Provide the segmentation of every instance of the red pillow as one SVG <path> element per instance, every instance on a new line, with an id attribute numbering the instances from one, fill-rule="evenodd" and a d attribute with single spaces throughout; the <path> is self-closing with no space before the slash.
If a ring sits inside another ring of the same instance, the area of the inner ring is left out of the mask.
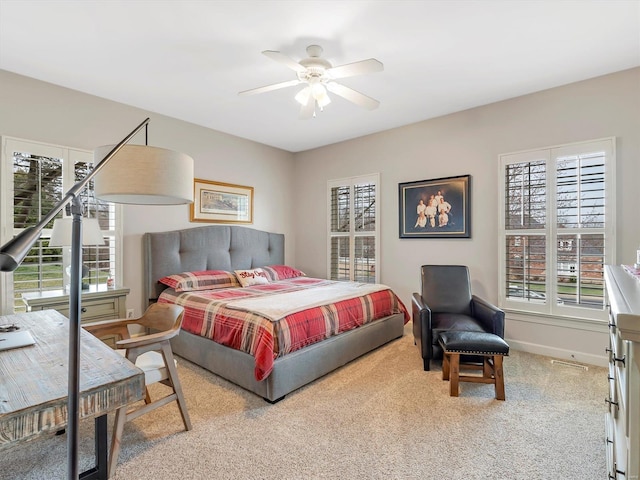
<path id="1" fill-rule="evenodd" d="M 283 265 L 270 265 L 272 266 L 262 267 L 267 273 L 267 274 L 271 279 L 271 281 L 283 280 L 291 278 L 295 278 L 301 276 L 307 276 L 304 272 L 289 266 Z"/>
<path id="2" fill-rule="evenodd" d="M 172 288 L 177 292 L 183 292 L 226 288 L 235 287 L 241 287 L 235 275 L 231 272 L 219 270 L 208 270 L 204 271 L 185 272 L 178 274 L 168 275 L 158 281 Z"/>

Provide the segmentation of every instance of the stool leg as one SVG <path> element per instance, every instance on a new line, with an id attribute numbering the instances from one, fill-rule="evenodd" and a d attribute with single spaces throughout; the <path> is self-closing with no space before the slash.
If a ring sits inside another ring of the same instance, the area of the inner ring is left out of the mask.
<path id="1" fill-rule="evenodd" d="M 501 400 L 505 400 L 505 389 L 504 385 L 503 364 L 503 355 L 495 355 L 493 358 L 494 365 L 495 385 L 496 399 Z"/>
<path id="2" fill-rule="evenodd" d="M 492 366 L 489 361 L 489 357 L 485 356 L 484 358 L 483 356 L 483 377 L 486 378 L 492 378 L 493 373 L 493 369 Z"/>
<path id="3" fill-rule="evenodd" d="M 457 397 L 459 393 L 459 367 L 460 355 L 451 353 L 450 356 L 450 396 L 454 396 Z"/>
<path id="4" fill-rule="evenodd" d="M 450 365 L 449 354 L 446 352 L 443 353 L 442 373 L 443 377 L 443 381 L 448 381 L 450 378 Z"/>

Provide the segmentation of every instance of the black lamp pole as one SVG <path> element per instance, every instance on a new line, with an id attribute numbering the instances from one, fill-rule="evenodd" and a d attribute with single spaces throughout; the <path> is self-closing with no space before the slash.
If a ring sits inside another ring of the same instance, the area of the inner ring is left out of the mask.
<path id="1" fill-rule="evenodd" d="M 81 303 L 81 287 L 82 277 L 81 272 L 82 250 L 82 221 L 83 207 L 79 196 L 74 196 L 71 201 L 72 228 L 71 266 L 69 308 L 69 354 L 68 387 L 67 455 L 68 463 L 68 479 L 79 479 L 79 468 L 78 464 L 79 448 L 79 401 L 80 381 L 79 377 L 80 367 L 79 363 L 80 355 Z"/>
<path id="2" fill-rule="evenodd" d="M 65 195 L 61 201 L 48 212 L 38 224 L 25 230 L 1 247 L 0 252 L 0 272 L 13 272 L 22 262 L 40 236 L 45 226 L 70 202 L 72 218 L 72 235 L 69 310 L 69 355 L 68 400 L 67 408 L 68 414 L 67 434 L 68 464 L 68 480 L 75 480 L 79 478 L 78 458 L 79 442 L 79 371 L 81 312 L 81 292 L 82 228 L 83 208 L 78 195 L 88 183 L 123 146 L 149 122 L 147 118 L 110 151 L 94 168 L 85 178 L 77 182 Z"/>

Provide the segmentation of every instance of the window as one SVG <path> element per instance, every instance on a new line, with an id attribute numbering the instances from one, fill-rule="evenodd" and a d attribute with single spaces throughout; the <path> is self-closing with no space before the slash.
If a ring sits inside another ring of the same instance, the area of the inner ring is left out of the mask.
<path id="1" fill-rule="evenodd" d="M 328 266 L 329 278 L 335 280 L 348 280 L 366 283 L 377 283 L 379 276 L 377 266 L 379 255 L 378 210 L 378 194 L 379 174 L 374 174 L 365 176 L 328 181 L 328 191 L 329 231 L 328 240 L 329 262 Z"/>
<path id="2" fill-rule="evenodd" d="M 0 175 L 2 182 L 2 221 L 0 242 L 3 244 L 26 228 L 38 223 L 75 183 L 86 176 L 93 167 L 93 153 L 85 151 L 4 137 L 2 141 L 2 168 Z M 69 283 L 67 268 L 70 263 L 70 250 L 66 247 L 48 247 L 53 220 L 43 231 L 41 236 L 20 266 L 13 272 L 0 277 L 3 310 L 4 314 L 26 310 L 22 300 L 22 293 L 37 291 L 59 290 Z M 83 263 L 88 269 L 88 274 L 82 281 L 88 284 L 104 284 L 110 273 L 118 275 L 121 271 L 116 261 L 120 239 L 115 205 L 98 201 L 93 193 L 93 181 L 80 194 L 86 217 L 97 218 L 105 238 L 105 245 L 83 247 Z M 66 215 L 64 208 L 56 218 Z"/>
<path id="3" fill-rule="evenodd" d="M 615 139 L 611 138 L 500 156 L 501 182 L 502 188 L 500 258 L 500 306 L 504 308 L 537 313 L 597 319 L 604 318 L 604 265 L 615 260 Z"/>

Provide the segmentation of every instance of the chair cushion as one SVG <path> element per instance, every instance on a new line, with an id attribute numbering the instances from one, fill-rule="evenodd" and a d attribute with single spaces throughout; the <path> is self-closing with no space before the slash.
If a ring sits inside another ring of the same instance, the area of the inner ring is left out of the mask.
<path id="1" fill-rule="evenodd" d="M 169 378 L 167 370 L 161 353 L 156 351 L 150 351 L 142 354 L 136 359 L 135 365 L 143 371 L 145 375 L 145 385 L 150 385 Z M 117 352 L 126 357 L 126 350 L 122 349 L 118 349 Z M 177 362 L 174 358 L 174 362 L 177 366 Z"/>
<path id="2" fill-rule="evenodd" d="M 434 345 L 438 345 L 438 339 L 439 333 L 451 330 L 485 332 L 484 328 L 480 324 L 476 319 L 467 315 L 450 313 L 432 313 L 431 319 L 432 323 L 432 340 Z"/>
<path id="3" fill-rule="evenodd" d="M 441 333 L 438 337 L 441 347 L 448 352 L 485 355 L 508 355 L 509 351 L 509 346 L 506 341 L 497 335 L 491 333 L 467 331 L 449 331 Z"/>

